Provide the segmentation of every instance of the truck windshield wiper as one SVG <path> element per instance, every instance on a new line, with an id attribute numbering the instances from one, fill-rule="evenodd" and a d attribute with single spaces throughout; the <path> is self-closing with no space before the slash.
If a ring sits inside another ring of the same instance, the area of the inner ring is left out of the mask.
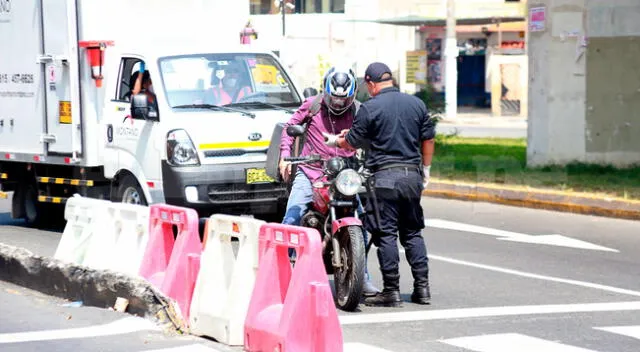
<path id="1" fill-rule="evenodd" d="M 268 107 L 276 109 L 285 111 L 292 114 L 296 111 L 277 105 L 263 102 L 256 101 L 252 101 L 254 102 L 248 102 L 234 103 L 227 105 L 230 106 L 239 106 L 237 107 L 253 106 L 258 105 L 256 106 Z"/>
<path id="2" fill-rule="evenodd" d="M 244 110 L 231 108 L 226 106 L 222 106 L 210 104 L 188 104 L 186 105 L 181 105 L 175 106 L 172 108 L 183 109 L 208 109 L 225 111 L 230 112 L 238 112 L 255 119 L 255 114 L 248 112 Z"/>

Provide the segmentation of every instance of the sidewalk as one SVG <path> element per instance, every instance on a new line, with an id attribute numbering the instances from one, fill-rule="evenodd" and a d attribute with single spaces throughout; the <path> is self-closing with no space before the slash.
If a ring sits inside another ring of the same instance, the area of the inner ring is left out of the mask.
<path id="1" fill-rule="evenodd" d="M 490 109 L 482 109 L 459 107 L 456 118 L 452 119 L 447 118 L 446 113 L 443 113 L 442 120 L 438 123 L 452 125 L 463 125 L 486 126 L 492 126 L 527 127 L 527 117 L 515 116 L 493 116 Z"/>
<path id="2" fill-rule="evenodd" d="M 479 184 L 437 179 L 432 179 L 427 189 L 423 194 L 427 196 L 474 201 L 486 202 L 548 210 L 635 220 L 640 220 L 640 200 L 631 200 L 604 196 L 586 193 L 557 191 L 553 190 L 537 189 L 524 186 L 509 186 L 494 184 Z"/>

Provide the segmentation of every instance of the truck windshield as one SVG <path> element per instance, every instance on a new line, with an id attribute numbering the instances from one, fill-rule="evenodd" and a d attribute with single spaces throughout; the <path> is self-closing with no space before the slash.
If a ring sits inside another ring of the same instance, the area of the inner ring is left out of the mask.
<path id="1" fill-rule="evenodd" d="M 242 103 L 263 103 L 277 105 L 283 107 L 292 107 L 301 105 L 301 98 L 294 89 L 290 80 L 277 61 L 268 55 L 260 54 L 202 54 L 196 55 L 164 57 L 159 60 L 163 88 L 171 107 L 194 104 L 209 104 L 221 106 Z M 259 104 L 255 106 L 267 106 Z"/>

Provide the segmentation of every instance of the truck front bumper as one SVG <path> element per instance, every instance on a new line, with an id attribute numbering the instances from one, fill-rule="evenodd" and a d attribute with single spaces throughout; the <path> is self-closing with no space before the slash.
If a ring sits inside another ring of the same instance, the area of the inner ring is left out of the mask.
<path id="1" fill-rule="evenodd" d="M 221 213 L 234 215 L 245 214 L 254 215 L 275 214 L 286 205 L 287 190 L 284 184 L 270 182 L 250 183 L 247 179 L 247 169 L 264 169 L 264 163 L 225 164 L 211 165 L 203 165 L 196 167 L 173 167 L 163 160 L 162 165 L 163 184 L 165 200 L 167 204 L 192 208 L 198 211 L 200 217 L 207 217 L 215 213 Z"/>

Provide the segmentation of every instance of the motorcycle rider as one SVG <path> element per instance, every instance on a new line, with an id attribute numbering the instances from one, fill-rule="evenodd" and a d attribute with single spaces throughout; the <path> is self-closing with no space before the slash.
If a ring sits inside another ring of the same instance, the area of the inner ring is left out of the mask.
<path id="1" fill-rule="evenodd" d="M 302 217 L 308 209 L 308 205 L 312 202 L 313 191 L 312 184 L 324 176 L 323 166 L 322 162 L 298 165 L 295 175 L 291 175 L 291 165 L 283 159 L 291 155 L 294 138 L 286 134 L 286 126 L 308 123 L 305 141 L 299 156 L 307 156 L 313 154 L 319 154 L 323 160 L 338 156 L 348 158 L 354 156 L 355 152 L 326 145 L 324 136 L 328 134 L 335 135 L 346 129 L 351 128 L 355 114 L 355 95 L 357 87 L 357 82 L 353 70 L 332 67 L 325 74 L 323 81 L 323 91 L 317 96 L 307 98 L 286 124 L 281 137 L 279 170 L 282 177 L 287 183 L 293 177 L 291 190 L 282 224 L 299 226 Z M 365 262 L 365 272 L 364 295 L 374 295 L 379 291 L 371 283 Z M 314 109 L 314 104 L 320 104 L 319 109 Z"/>

